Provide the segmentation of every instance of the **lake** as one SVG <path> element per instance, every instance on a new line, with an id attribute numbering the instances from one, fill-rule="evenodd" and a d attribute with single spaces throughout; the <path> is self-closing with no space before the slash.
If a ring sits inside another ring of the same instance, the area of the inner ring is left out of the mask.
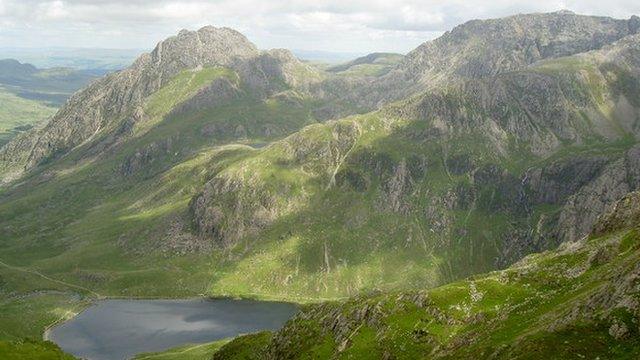
<path id="1" fill-rule="evenodd" d="M 298 307 L 289 303 L 223 299 L 192 299 L 190 300 L 107 300 L 99 301 L 72 319 L 51 329 L 48 335 L 48 340 L 55 342 L 65 351 L 78 357 L 93 360 L 117 360 L 128 359 L 139 353 L 159 351 L 188 343 L 203 343 L 263 330 L 277 330 L 296 313 Z"/>

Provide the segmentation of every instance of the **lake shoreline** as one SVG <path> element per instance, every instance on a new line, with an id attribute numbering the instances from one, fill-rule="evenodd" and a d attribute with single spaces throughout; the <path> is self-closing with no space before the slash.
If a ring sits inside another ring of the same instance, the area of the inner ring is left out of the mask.
<path id="1" fill-rule="evenodd" d="M 45 341 L 49 341 L 49 333 L 51 329 L 63 323 L 71 320 L 98 302 L 106 300 L 202 300 L 251 300 L 265 302 L 272 302 L 293 304 L 299 307 L 307 304 L 324 302 L 329 301 L 339 301 L 348 298 L 303 298 L 311 301 L 294 301 L 293 298 L 273 296 L 258 294 L 248 294 L 239 296 L 225 295 L 205 295 L 185 297 L 155 296 L 103 296 L 91 300 L 81 309 L 68 318 L 62 318 L 58 319 L 46 326 L 41 337 Z M 304 299 L 300 297 L 296 299 Z"/>
<path id="2" fill-rule="evenodd" d="M 77 312 L 65 315 L 47 327 L 43 334 L 43 340 L 53 342 L 66 352 L 81 358 L 101 359 L 110 360 L 130 357 L 143 352 L 155 352 L 186 344 L 200 344 L 222 339 L 235 337 L 241 334 L 263 331 L 274 331 L 280 328 L 300 310 L 300 304 L 291 302 L 233 298 L 226 296 L 200 296 L 185 298 L 141 298 L 118 297 L 95 299 Z"/>

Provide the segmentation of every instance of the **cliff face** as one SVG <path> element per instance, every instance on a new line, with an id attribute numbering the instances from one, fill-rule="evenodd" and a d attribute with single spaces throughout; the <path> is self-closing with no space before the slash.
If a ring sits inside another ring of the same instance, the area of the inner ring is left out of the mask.
<path id="1" fill-rule="evenodd" d="M 630 192 L 640 189 L 640 175 L 638 171 L 640 164 L 640 147 L 636 146 L 621 157 L 604 168 L 600 174 L 581 189 L 570 196 L 560 214 L 558 229 L 558 235 L 561 240 L 574 240 L 586 234 L 594 224 L 600 214 L 608 212 L 617 201 Z"/>

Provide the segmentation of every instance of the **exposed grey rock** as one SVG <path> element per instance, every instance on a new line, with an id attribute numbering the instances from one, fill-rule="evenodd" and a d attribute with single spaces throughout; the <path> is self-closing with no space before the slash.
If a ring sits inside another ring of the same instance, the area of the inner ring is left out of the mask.
<path id="1" fill-rule="evenodd" d="M 126 158 L 121 166 L 120 171 L 123 175 L 128 176 L 134 175 L 136 173 L 141 169 L 151 164 L 155 161 L 159 161 L 160 157 L 176 155 L 180 150 L 174 148 L 174 144 L 180 135 L 174 135 L 163 140 L 154 142 L 147 145 L 142 148 L 138 149 L 131 155 Z"/>
<path id="2" fill-rule="evenodd" d="M 626 324 L 623 323 L 615 320 L 609 329 L 609 334 L 613 337 L 618 340 L 621 340 L 625 338 L 629 335 L 629 330 L 626 325 Z"/>
<path id="3" fill-rule="evenodd" d="M 548 166 L 531 170 L 526 173 L 523 181 L 532 191 L 532 201 L 536 203 L 557 204 L 563 203 L 567 198 L 596 177 L 604 167 L 611 160 L 603 156 L 587 157 L 579 156 L 554 162 Z"/>
<path id="4" fill-rule="evenodd" d="M 398 165 L 394 168 L 393 173 L 383 184 L 381 197 L 379 201 L 379 208 L 395 212 L 407 212 L 409 209 L 405 197 L 412 192 L 411 191 L 412 181 L 407 169 L 406 160 L 402 159 Z"/>
<path id="5" fill-rule="evenodd" d="M 351 89 L 344 92 L 360 105 L 370 108 L 375 108 L 426 89 L 440 87 L 457 79 L 482 78 L 524 68 L 540 60 L 561 57 L 599 49 L 624 37 L 638 32 L 639 26 L 637 16 L 625 21 L 604 17 L 586 16 L 563 12 L 554 13 L 525 14 L 496 19 L 482 20 L 473 20 L 458 26 L 437 39 L 426 42 L 405 56 L 401 62 L 390 72 L 364 86 L 353 80 L 334 83 L 330 86 Z"/>
<path id="6" fill-rule="evenodd" d="M 484 20 L 473 20 L 458 26 L 438 39 L 425 43 L 407 55 L 401 66 L 408 74 L 420 76 L 419 82 L 427 82 L 443 78 L 449 75 L 456 75 L 464 77 L 480 77 L 489 76 L 524 67 L 542 59 L 571 55 L 600 48 L 637 31 L 637 19 L 620 20 L 603 17 L 584 16 L 565 12 L 516 15 L 504 18 Z"/>
<path id="7" fill-rule="evenodd" d="M 638 170 L 640 163 L 640 148 L 636 146 L 627 152 L 624 157 L 612 163 L 602 170 L 601 174 L 586 185 L 569 198 L 560 215 L 558 226 L 558 236 L 560 240 L 565 241 L 575 240 L 589 233 L 597 220 L 599 215 L 610 211 L 613 205 L 631 191 L 637 190 L 640 180 Z"/>
<path id="8" fill-rule="evenodd" d="M 591 234 L 595 236 L 600 236 L 604 234 L 617 232 L 616 231 L 640 225 L 640 193 L 636 192 L 633 192 L 626 195 L 612 206 L 610 212 L 601 214 L 594 226 Z"/>

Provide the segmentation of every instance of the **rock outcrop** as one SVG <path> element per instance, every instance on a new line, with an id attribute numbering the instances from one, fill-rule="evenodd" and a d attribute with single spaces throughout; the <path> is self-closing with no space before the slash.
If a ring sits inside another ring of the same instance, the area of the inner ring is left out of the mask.
<path id="1" fill-rule="evenodd" d="M 622 157 L 604 168 L 599 175 L 569 197 L 560 214 L 557 229 L 559 239 L 563 241 L 573 241 L 587 234 L 591 229 L 600 215 L 611 210 L 615 203 L 628 193 L 640 189 L 640 147 L 635 146 Z"/>

